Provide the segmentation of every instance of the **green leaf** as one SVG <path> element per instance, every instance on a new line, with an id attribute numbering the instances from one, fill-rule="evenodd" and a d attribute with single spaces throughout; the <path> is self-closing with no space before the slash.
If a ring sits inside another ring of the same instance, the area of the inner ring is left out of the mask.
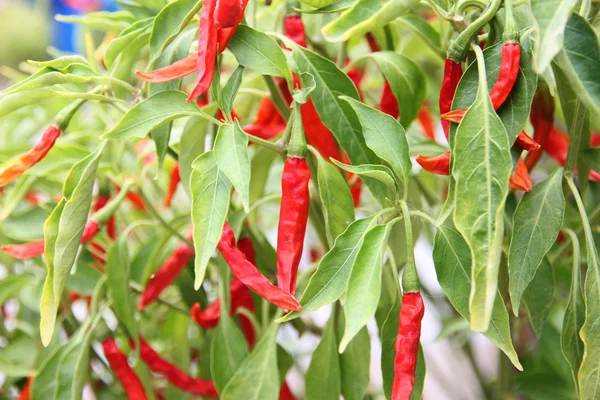
<path id="1" fill-rule="evenodd" d="M 374 217 L 368 217 L 354 222 L 337 238 L 333 247 L 321 260 L 316 272 L 311 278 L 306 289 L 303 294 L 300 302 L 303 308 L 300 312 L 292 312 L 281 318 L 278 322 L 283 322 L 307 314 L 339 299 L 346 290 L 352 267 L 363 242 L 366 233 L 375 225 L 376 221 Z"/>
<path id="2" fill-rule="evenodd" d="M 318 162 L 318 180 L 319 192 L 323 210 L 326 233 L 329 245 L 332 246 L 335 240 L 347 227 L 355 218 L 353 201 L 350 190 L 346 181 L 338 169 L 328 162 L 317 152 L 316 155 Z"/>
<path id="3" fill-rule="evenodd" d="M 542 333 L 544 324 L 548 318 L 552 304 L 554 295 L 554 276 L 551 264 L 544 258 L 530 284 L 525 291 L 523 295 L 523 299 L 529 315 L 530 322 L 534 331 L 539 338 Z"/>
<path id="4" fill-rule="evenodd" d="M 386 25 L 395 19 L 410 12 L 419 2 L 418 0 L 390 0 L 386 1 L 372 0 L 358 0 L 353 6 L 323 28 L 322 32 L 326 39 L 331 42 L 339 42 L 348 40 L 354 37 L 362 35 L 375 29 Z"/>
<path id="5" fill-rule="evenodd" d="M 507 132 L 511 145 L 515 141 L 528 120 L 533 99 L 537 86 L 537 76 L 531 67 L 531 50 L 525 45 L 529 42 L 524 42 L 521 46 L 520 66 L 519 75 L 510 95 L 497 112 Z M 478 90 L 478 72 L 477 63 L 473 62 L 463 74 L 455 95 L 452 106 L 452 110 L 465 109 L 471 106 L 475 100 Z M 502 42 L 484 49 L 488 89 L 497 81 L 501 62 Z M 451 126 L 450 141 L 453 146 L 457 126 L 454 122 Z"/>
<path id="6" fill-rule="evenodd" d="M 390 51 L 370 53 L 367 57 L 371 58 L 376 62 L 390 86 L 399 106 L 400 114 L 400 122 L 403 127 L 408 127 L 412 121 L 416 118 L 420 110 L 426 95 L 426 85 L 425 76 L 421 68 L 408 58 Z M 361 116 L 355 108 L 361 119 L 361 124 L 363 124 Z"/>
<path id="7" fill-rule="evenodd" d="M 276 337 L 278 329 L 278 324 L 272 322 L 267 328 L 249 356 L 244 361 L 237 371 L 226 385 L 221 394 L 221 400 L 236 400 L 240 399 L 257 400 L 277 400 L 279 393 L 279 374 L 277 366 L 277 356 Z"/>
<path id="8" fill-rule="evenodd" d="M 472 260 L 471 272 L 473 281 L 470 300 L 471 328 L 484 333 L 488 328 L 497 291 L 497 282 L 502 246 L 504 227 L 503 217 L 509 178 L 513 168 L 508 137 L 501 120 L 494 112 L 488 91 L 484 66 L 480 64 L 479 78 L 480 82 L 476 100 L 466 113 L 456 132 L 453 149 L 452 176 L 456 183 L 456 193 L 457 199 L 454 211 L 454 223 L 471 250 Z"/>
<path id="9" fill-rule="evenodd" d="M 237 121 L 232 124 L 224 124 L 220 126 L 214 145 L 214 153 L 219 170 L 227 177 L 241 197 L 244 210 L 248 213 L 249 207 L 250 163 L 248 151 L 248 139 L 245 133 L 241 129 Z"/>
<path id="10" fill-rule="evenodd" d="M 222 91 L 222 106 L 221 108 L 224 114 L 231 116 L 234 101 L 236 97 L 242 82 L 244 67 L 238 66 L 229 78 Z"/>
<path id="11" fill-rule="evenodd" d="M 203 281 L 207 266 L 220 238 L 229 206 L 231 184 L 223 172 L 219 169 L 215 155 L 212 150 L 201 155 L 194 161 L 192 173 L 190 179 L 190 188 L 192 196 L 191 202 L 193 227 L 193 239 L 195 251 L 195 289 L 198 290 Z"/>
<path id="12" fill-rule="evenodd" d="M 306 373 L 306 391 L 305 400 L 315 399 L 320 400 L 339 400 L 341 392 L 341 372 L 339 356 L 337 350 L 335 315 L 332 313 L 319 344 L 313 353 L 309 367 Z"/>
<path id="13" fill-rule="evenodd" d="M 44 100 L 55 97 L 54 91 L 51 89 L 46 87 L 44 88 L 36 89 L 5 96 L 0 99 L 0 119 L 11 113 L 29 105 L 35 104 L 37 105 Z"/>
<path id="14" fill-rule="evenodd" d="M 314 91 L 316 87 L 316 83 L 314 77 L 309 73 L 304 72 L 300 74 L 301 89 L 295 89 L 292 95 L 294 101 L 300 104 L 305 104 L 309 99 L 309 95 Z"/>
<path id="15" fill-rule="evenodd" d="M 19 291 L 23 288 L 27 286 L 33 285 L 37 280 L 35 276 L 27 273 L 23 274 L 15 274 L 9 275 L 0 280 L 0 304 L 4 304 L 9 298 L 16 296 Z"/>
<path id="16" fill-rule="evenodd" d="M 218 391 L 222 392 L 227 383 L 235 373 L 249 353 L 245 338 L 240 330 L 235 324 L 228 313 L 222 313 L 219 319 L 219 325 L 211 345 L 211 375 Z"/>
<path id="17" fill-rule="evenodd" d="M 344 307 L 345 313 L 345 326 L 344 333 L 339 346 L 339 350 L 342 354 L 350 342 L 375 314 L 381 293 L 381 286 L 383 257 L 387 243 L 388 235 L 393 224 L 375 226 L 367 232 L 356 258 L 350 274 Z"/>
<path id="18" fill-rule="evenodd" d="M 154 22 L 154 18 L 148 18 L 137 21 L 125 30 L 116 38 L 110 41 L 110 43 L 106 50 L 104 58 L 104 62 L 108 70 L 112 69 L 116 60 L 122 52 L 135 42 L 141 40 L 142 35 L 149 36 L 151 31 L 152 23 Z"/>
<path id="19" fill-rule="evenodd" d="M 315 14 L 334 13 L 344 11 L 350 8 L 357 0 L 339 0 L 339 1 L 331 3 L 329 5 L 318 8 L 311 10 L 302 9 L 300 8 L 294 10 L 306 14 Z"/>
<path id="20" fill-rule="evenodd" d="M 531 11 L 537 32 L 533 56 L 533 67 L 538 74 L 544 73 L 556 55 L 562 50 L 565 28 L 568 18 L 577 2 L 576 0 L 531 0 L 530 5 Z"/>
<path id="21" fill-rule="evenodd" d="M 40 367 L 36 376 L 31 385 L 30 397 L 33 399 L 53 399 L 57 386 L 58 381 L 56 379 L 57 372 L 60 367 L 60 361 L 67 348 L 70 343 L 59 344 L 55 349 L 44 361 Z"/>
<path id="22" fill-rule="evenodd" d="M 562 170 L 559 169 L 543 181 L 533 187 L 531 193 L 526 193 L 517 208 L 513 217 L 513 233 L 510 244 L 508 261 L 510 282 L 509 287 L 513 313 L 518 316 L 521 297 L 529 284 L 533 280 L 537 270 L 546 255 L 556 240 L 562 226 L 565 208 L 565 201 L 562 189 Z"/>
<path id="23" fill-rule="evenodd" d="M 374 164 L 360 165 L 351 165 L 342 163 L 334 159 L 330 159 L 335 165 L 348 172 L 376 180 L 384 184 L 390 191 L 397 191 L 397 185 L 392 171 L 386 166 Z"/>
<path id="24" fill-rule="evenodd" d="M 564 34 L 564 53 L 559 54 L 558 61 L 569 77 L 569 81 L 580 98 L 586 105 L 590 111 L 596 111 L 600 110 L 600 46 L 597 35 L 592 26 L 582 17 L 575 13 L 568 20 Z"/>
<path id="25" fill-rule="evenodd" d="M 17 365 L 8 360 L 7 360 L 0 356 L 0 372 L 7 377 L 17 377 L 15 378 L 27 377 L 36 375 L 36 371 L 26 367 Z"/>
<path id="26" fill-rule="evenodd" d="M 343 353 L 339 356 L 342 376 L 342 393 L 344 400 L 362 400 L 367 391 L 370 380 L 370 351 L 371 349 L 369 332 L 365 326 L 350 342 Z"/>
<path id="27" fill-rule="evenodd" d="M 252 70 L 260 74 L 282 77 L 291 82 L 291 72 L 284 54 L 281 48 L 271 37 L 260 31 L 251 28 L 246 25 L 239 25 L 234 36 L 231 39 L 228 48 L 234 55 L 239 64 Z"/>
<path id="28" fill-rule="evenodd" d="M 302 2 L 316 8 L 321 8 L 329 6 L 335 3 L 336 0 L 302 0 Z"/>
<path id="29" fill-rule="evenodd" d="M 63 190 L 63 199 L 49 218 L 44 227 L 45 245 L 45 257 L 48 268 L 48 272 L 44 286 L 42 297 L 40 329 L 43 343 L 47 347 L 52 337 L 58 308 L 64 289 L 77 254 L 85 225 L 87 221 L 92 199 L 92 193 L 96 172 L 104 146 L 102 143 L 95 151 L 74 166 L 66 180 Z"/>
<path id="30" fill-rule="evenodd" d="M 580 245 L 577 236 L 574 232 L 567 230 L 568 233 L 573 243 L 573 256 L 570 292 L 563 320 L 563 325 L 561 335 L 561 349 L 563 354 L 569 365 L 575 387 L 578 392 L 578 380 L 577 378 L 583 355 L 583 343 L 579 335 L 580 330 L 584 323 L 585 315 L 585 307 L 581 284 L 581 266 Z"/>
<path id="31" fill-rule="evenodd" d="M 600 147 L 589 149 L 584 150 L 580 155 L 580 156 L 588 165 L 590 169 L 600 172 Z"/>
<path id="32" fill-rule="evenodd" d="M 470 272 L 471 268 L 471 253 L 466 243 L 460 234 L 449 226 L 438 226 L 434 241 L 433 258 L 438 280 L 443 290 L 451 304 L 463 318 L 470 322 L 469 297 L 472 280 Z M 483 333 L 487 338 L 506 354 L 516 368 L 522 370 L 521 366 L 511 340 L 509 321 L 509 316 L 500 293 L 495 297 L 489 329 Z"/>
<path id="33" fill-rule="evenodd" d="M 170 3 L 160 11 L 154 20 L 149 45 L 151 57 L 151 65 L 183 30 L 197 14 L 203 3 L 197 0 L 177 0 Z"/>
<path id="34" fill-rule="evenodd" d="M 392 117 L 380 111 L 365 105 L 358 101 L 346 96 L 341 97 L 350 104 L 358 116 L 363 132 L 367 146 L 374 151 L 377 156 L 389 163 L 392 169 L 406 186 L 412 165 L 409 155 L 409 147 L 406 138 L 406 133 L 401 125 Z"/>
<path id="35" fill-rule="evenodd" d="M 399 20 L 407 27 L 415 33 L 427 43 L 434 51 L 439 52 L 441 51 L 441 40 L 439 32 L 431 25 L 420 16 L 412 14 L 410 14 L 399 18 Z"/>
<path id="36" fill-rule="evenodd" d="M 351 162 L 356 165 L 367 164 L 377 164 L 381 162 L 373 151 L 368 148 L 363 137 L 358 117 L 348 102 L 341 100 L 339 96 L 347 96 L 359 101 L 358 92 L 351 79 L 331 61 L 311 51 L 296 45 L 290 44 L 293 48 L 292 55 L 300 73 L 308 73 L 312 75 L 316 84 L 315 89 L 311 96 L 315 108 L 323 123 L 333 134 L 336 140 L 347 154 Z M 382 202 L 387 193 L 386 189 L 376 181 L 369 179 L 364 179 L 371 192 Z"/>
<path id="37" fill-rule="evenodd" d="M 137 104 L 127 112 L 113 129 L 101 136 L 101 139 L 110 138 L 110 139 L 143 138 L 152 130 L 161 125 L 176 119 L 188 116 L 205 116 L 198 106 L 195 102 L 188 103 L 186 94 L 179 91 L 169 90 L 157 93 Z"/>
<path id="38" fill-rule="evenodd" d="M 50 173 L 60 169 L 64 169 L 68 166 L 69 168 L 78 161 L 87 156 L 89 152 L 86 148 L 78 145 L 68 144 L 56 143 L 43 159 L 27 171 L 27 174 L 40 177 L 46 176 Z"/>
<path id="39" fill-rule="evenodd" d="M 136 17 L 130 13 L 125 11 L 111 12 L 99 11 L 101 12 L 95 12 L 87 13 L 84 15 L 56 15 L 55 19 L 60 22 L 75 23 L 82 25 L 90 29 L 107 32 L 113 32 L 118 33 L 127 28 L 136 21 Z"/>
<path id="40" fill-rule="evenodd" d="M 129 229 L 123 234 L 119 235 L 118 239 L 112 244 L 108 252 L 106 263 L 107 286 L 109 290 L 109 297 L 112 301 L 112 308 L 117 318 L 124 326 L 130 338 L 138 339 L 137 327 L 134 315 L 134 311 L 131 303 L 131 299 L 129 287 L 129 276 L 130 264 L 128 250 Z"/>

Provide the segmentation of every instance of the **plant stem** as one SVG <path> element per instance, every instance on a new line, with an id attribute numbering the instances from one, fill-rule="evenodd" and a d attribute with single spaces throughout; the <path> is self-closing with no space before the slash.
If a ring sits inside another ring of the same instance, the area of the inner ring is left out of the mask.
<path id="1" fill-rule="evenodd" d="M 165 300 L 159 297 L 157 300 L 159 303 L 163 304 L 176 311 L 188 317 L 190 317 L 190 312 L 187 310 L 167 300 Z M 143 293 L 143 289 L 138 283 L 133 281 L 129 281 L 129 286 L 132 290 L 138 294 L 142 294 Z"/>
<path id="2" fill-rule="evenodd" d="M 265 81 L 270 92 L 273 103 L 286 121 L 290 118 L 291 113 L 289 108 L 272 76 L 264 75 L 263 77 Z"/>
<path id="3" fill-rule="evenodd" d="M 141 188 L 138 193 L 143 200 L 146 205 L 148 211 L 154 219 L 155 219 L 167 230 L 182 241 L 192 248 L 194 247 L 192 242 L 185 237 L 172 227 L 162 218 L 158 212 L 154 207 L 149 199 L 145 194 Z"/>

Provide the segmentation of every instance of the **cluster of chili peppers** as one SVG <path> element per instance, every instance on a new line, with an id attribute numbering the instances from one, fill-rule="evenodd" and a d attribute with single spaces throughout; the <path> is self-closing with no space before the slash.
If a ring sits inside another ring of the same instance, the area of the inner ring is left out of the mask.
<path id="1" fill-rule="evenodd" d="M 126 393 L 128 399 L 146 400 L 147 396 L 143 385 L 139 378 L 133 369 L 129 366 L 127 358 L 119 349 L 114 338 L 108 338 L 102 343 L 104 354 L 110 366 Z"/>

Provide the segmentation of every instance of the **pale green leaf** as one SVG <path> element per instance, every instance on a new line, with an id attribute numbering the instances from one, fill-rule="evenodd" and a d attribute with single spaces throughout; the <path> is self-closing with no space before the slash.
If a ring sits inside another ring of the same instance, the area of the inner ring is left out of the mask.
<path id="1" fill-rule="evenodd" d="M 345 164 L 333 159 L 330 160 L 337 166 L 346 171 L 360 176 L 367 177 L 382 183 L 391 191 L 397 191 L 397 186 L 393 172 L 386 166 L 374 164 L 356 165 Z"/>
<path id="2" fill-rule="evenodd" d="M 339 400 L 341 392 L 341 372 L 339 356 L 337 350 L 338 344 L 336 336 L 336 326 L 334 313 L 332 313 L 319 344 L 313 353 L 310 365 L 306 373 L 306 393 L 305 400 Z"/>
<path id="3" fill-rule="evenodd" d="M 342 394 L 345 400 L 362 400 L 367 391 L 370 381 L 370 355 L 371 349 L 369 332 L 365 326 L 350 342 L 343 353 L 339 355 L 342 377 Z"/>
<path id="4" fill-rule="evenodd" d="M 108 70 L 111 70 L 119 54 L 134 42 L 139 41 L 143 34 L 149 37 L 154 19 L 155 18 L 148 18 L 137 21 L 125 30 L 116 38 L 112 40 L 106 50 L 104 57 L 104 62 Z"/>
<path id="5" fill-rule="evenodd" d="M 214 152 L 218 167 L 225 175 L 232 184 L 241 197 L 243 206 L 247 212 L 249 209 L 249 188 L 251 171 L 250 168 L 250 160 L 248 152 L 248 139 L 245 133 L 241 129 L 237 121 L 232 124 L 225 124 L 220 126 L 214 145 Z"/>
<path id="6" fill-rule="evenodd" d="M 151 59 L 151 63 L 160 56 L 165 49 L 183 30 L 197 14 L 201 7 L 202 2 L 197 0 L 177 0 L 170 3 L 161 10 L 156 17 L 153 24 L 149 44 Z"/>
<path id="7" fill-rule="evenodd" d="M 90 29 L 108 32 L 113 32 L 118 33 L 127 28 L 136 21 L 136 17 L 130 13 L 125 11 L 111 12 L 100 11 L 98 12 L 91 12 L 84 15 L 56 15 L 56 20 L 60 22 L 75 23 L 86 27 Z"/>
<path id="8" fill-rule="evenodd" d="M 235 373 L 249 353 L 245 338 L 228 313 L 223 313 L 219 319 L 219 325 L 211 345 L 211 356 L 210 360 L 211 374 L 218 392 L 222 392 L 227 383 Z"/>
<path id="9" fill-rule="evenodd" d="M 513 217 L 513 233 L 510 244 L 508 261 L 509 273 L 509 290 L 514 315 L 518 315 L 521 297 L 529 284 L 533 280 L 537 270 L 545 256 L 556 240 L 562 226 L 565 208 L 565 201 L 562 189 L 562 170 L 559 169 L 543 181 L 533 187 L 531 193 L 526 193 L 517 208 Z"/>

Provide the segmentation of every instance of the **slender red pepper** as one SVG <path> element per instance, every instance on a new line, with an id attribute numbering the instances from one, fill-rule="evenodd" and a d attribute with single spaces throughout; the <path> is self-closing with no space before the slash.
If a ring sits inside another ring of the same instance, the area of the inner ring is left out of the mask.
<path id="1" fill-rule="evenodd" d="M 399 117 L 399 109 L 397 100 L 392 91 L 391 87 L 387 81 L 385 81 L 380 102 L 380 110 L 396 119 Z"/>
<path id="2" fill-rule="evenodd" d="M 117 236 L 116 233 L 116 228 L 115 217 L 111 216 L 106 225 L 107 233 L 110 239 L 115 240 Z M 97 198 L 96 203 L 94 207 L 94 211 L 98 211 L 104 207 L 108 202 L 110 200 L 110 196 L 103 194 L 99 194 Z"/>
<path id="3" fill-rule="evenodd" d="M 533 185 L 526 166 L 523 159 L 519 159 L 515 171 L 514 175 L 510 177 L 510 184 L 513 188 L 524 191 L 529 192 L 532 190 Z"/>
<path id="4" fill-rule="evenodd" d="M 285 121 L 270 98 L 264 98 L 259 105 L 255 121 L 243 127 L 244 131 L 249 134 L 266 140 L 273 138 L 285 130 Z"/>
<path id="5" fill-rule="evenodd" d="M 307 47 L 305 35 L 305 27 L 302 20 L 300 15 L 296 14 L 292 14 L 286 16 L 284 20 L 284 33 L 287 37 L 291 39 L 299 45 L 303 47 Z"/>
<path id="6" fill-rule="evenodd" d="M 175 365 L 162 358 L 140 335 L 139 339 L 140 347 L 140 357 L 143 361 L 153 372 L 165 376 L 170 383 L 183 391 L 205 397 L 218 398 L 219 396 L 214 385 L 213 381 L 192 377 Z M 130 339 L 130 345 L 134 348 L 135 342 Z"/>
<path id="7" fill-rule="evenodd" d="M 165 196 L 164 203 L 163 203 L 165 207 L 170 207 L 173 198 L 177 189 L 177 187 L 181 180 L 179 172 L 179 163 L 175 162 L 170 173 L 169 185 Z"/>
<path id="8" fill-rule="evenodd" d="M 537 90 L 533 100 L 530 116 L 530 120 L 534 129 L 534 135 L 533 139 L 540 144 L 542 148 L 546 145 L 546 142 L 551 134 L 554 123 L 554 100 L 550 93 L 549 88 L 545 85 L 540 85 Z M 543 149 L 529 151 L 525 159 L 525 164 L 530 172 L 542 156 Z"/>
<path id="9" fill-rule="evenodd" d="M 459 83 L 463 73 L 461 63 L 449 58 L 445 59 L 444 75 L 439 97 L 439 104 L 440 114 L 443 115 L 447 113 L 451 110 L 452 103 L 458 84 Z M 449 139 L 449 134 L 450 122 L 443 119 L 441 122 L 446 139 Z"/>
<path id="10" fill-rule="evenodd" d="M 428 109 L 428 105 L 426 101 L 422 105 L 417 117 L 419 121 L 425 136 L 426 137 L 431 140 L 435 140 L 435 131 L 432 119 Z"/>
<path id="11" fill-rule="evenodd" d="M 284 381 L 282 387 L 281 385 L 279 396 L 279 400 L 296 400 L 287 383 L 287 382 Z"/>
<path id="12" fill-rule="evenodd" d="M 113 337 L 102 342 L 105 357 L 125 391 L 129 400 L 146 400 L 147 398 L 144 388 L 138 376 L 129 365 L 127 358 L 119 349 Z"/>
<path id="13" fill-rule="evenodd" d="M 381 51 L 381 48 L 377 42 L 373 34 L 369 32 L 369 33 L 366 34 L 366 38 L 369 46 L 372 53 Z"/>
<path id="14" fill-rule="evenodd" d="M 196 71 L 198 60 L 198 54 L 193 54 L 168 66 L 150 72 L 136 71 L 136 75 L 145 81 L 153 83 L 159 83 L 166 82 L 181 78 L 191 74 Z"/>
<path id="15" fill-rule="evenodd" d="M 283 309 L 290 310 L 301 310 L 301 306 L 298 302 L 289 292 L 271 284 L 269 280 L 249 261 L 244 253 L 235 247 L 235 237 L 231 228 L 227 221 L 224 226 L 221 238 L 217 246 L 218 249 L 236 277 L 251 290 L 268 301 Z"/>
<path id="16" fill-rule="evenodd" d="M 543 145 L 542 144 L 544 150 L 548 155 L 562 166 L 565 164 L 568 152 L 569 138 L 567 134 L 556 127 L 554 127 Z M 600 182 L 600 171 L 595 171 L 590 171 L 589 179 L 596 182 Z M 597 134 L 593 134 L 589 142 L 593 145 L 598 139 Z"/>
<path id="17" fill-rule="evenodd" d="M 426 156 L 418 155 L 415 160 L 426 170 L 432 173 L 442 175 L 449 175 L 450 169 L 450 152 L 447 152 L 437 156 Z"/>
<path id="18" fill-rule="evenodd" d="M 133 192 L 128 192 L 126 198 L 127 196 L 128 201 L 132 203 L 135 208 L 145 211 L 146 210 L 146 206 L 144 200 L 137 193 Z"/>
<path id="19" fill-rule="evenodd" d="M 535 151 L 541 148 L 541 145 L 538 143 L 533 139 L 527 135 L 525 131 L 521 131 L 519 135 L 516 140 L 515 145 L 526 151 L 530 152 Z"/>
<path id="20" fill-rule="evenodd" d="M 156 273 L 152 275 L 138 301 L 138 310 L 141 311 L 148 305 L 155 301 L 160 295 L 177 277 L 186 266 L 189 261 L 194 255 L 194 249 L 190 247 L 187 243 L 181 242 Z M 188 240 L 193 240 L 191 231 L 187 236 Z"/>
<path id="21" fill-rule="evenodd" d="M 403 294 L 399 322 L 398 334 L 395 345 L 394 378 L 392 393 L 392 400 L 409 400 L 414 386 L 415 376 L 421 329 L 421 323 L 424 313 L 424 304 L 421 296 L 419 292 L 409 292 Z"/>

